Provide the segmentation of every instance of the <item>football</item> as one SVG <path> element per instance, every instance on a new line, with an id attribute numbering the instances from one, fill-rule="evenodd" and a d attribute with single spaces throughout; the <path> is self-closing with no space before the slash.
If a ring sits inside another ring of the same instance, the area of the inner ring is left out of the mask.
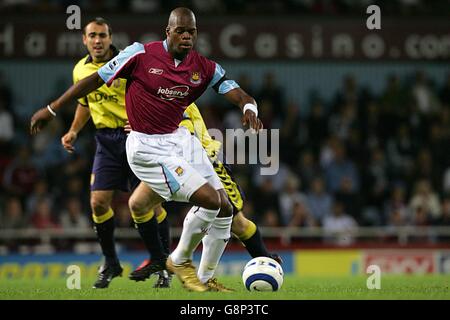
<path id="1" fill-rule="evenodd" d="M 279 263 L 273 259 L 266 257 L 256 257 L 251 260 L 245 265 L 242 276 L 242 279 L 245 286 L 249 291 L 276 291 L 280 289 L 283 283 L 283 277 L 284 275 L 283 270 Z"/>

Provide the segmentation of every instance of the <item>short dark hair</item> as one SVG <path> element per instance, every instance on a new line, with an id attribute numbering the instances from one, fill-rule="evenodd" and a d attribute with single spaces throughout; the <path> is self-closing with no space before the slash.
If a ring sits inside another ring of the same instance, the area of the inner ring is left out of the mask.
<path id="1" fill-rule="evenodd" d="M 101 17 L 97 17 L 91 20 L 87 23 L 85 25 L 83 28 L 83 33 L 85 36 L 86 32 L 86 28 L 90 23 L 94 23 L 98 25 L 107 25 L 108 29 L 108 32 L 111 37 L 112 33 L 112 28 L 108 21 L 105 19 Z"/>

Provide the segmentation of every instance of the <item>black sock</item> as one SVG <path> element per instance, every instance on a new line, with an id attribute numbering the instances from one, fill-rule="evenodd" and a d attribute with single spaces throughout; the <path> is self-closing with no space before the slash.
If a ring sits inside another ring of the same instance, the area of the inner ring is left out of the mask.
<path id="1" fill-rule="evenodd" d="M 102 223 L 94 223 L 97 235 L 101 248 L 103 254 L 105 258 L 106 264 L 119 264 L 119 260 L 115 249 L 114 232 L 115 227 L 114 222 L 114 217 L 113 217 Z"/>
<path id="2" fill-rule="evenodd" d="M 167 257 L 164 251 L 164 248 L 160 236 L 158 229 L 158 224 L 155 216 L 147 222 L 141 223 L 136 223 L 139 233 L 141 236 L 147 249 L 150 254 L 151 260 L 160 260 Z"/>
<path id="3" fill-rule="evenodd" d="M 159 233 L 161 240 L 163 246 L 164 252 L 167 256 L 170 254 L 170 246 L 171 242 L 170 233 L 170 228 L 169 223 L 167 218 L 166 217 L 163 221 L 158 224 Z"/>
<path id="4" fill-rule="evenodd" d="M 269 253 L 263 242 L 261 235 L 258 228 L 257 227 L 255 232 L 249 239 L 242 241 L 250 255 L 254 258 L 254 257 L 265 256 L 269 256 Z"/>

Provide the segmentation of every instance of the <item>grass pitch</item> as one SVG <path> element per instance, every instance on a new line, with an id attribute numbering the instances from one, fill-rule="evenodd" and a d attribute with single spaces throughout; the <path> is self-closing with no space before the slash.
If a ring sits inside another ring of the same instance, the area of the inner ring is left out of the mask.
<path id="1" fill-rule="evenodd" d="M 96 278 L 82 278 L 81 289 L 68 289 L 66 285 L 66 279 L 10 280 L 0 280 L 0 300 L 151 300 L 333 300 L 337 299 L 350 300 L 450 300 L 450 277 L 443 275 L 404 276 L 383 275 L 381 279 L 381 289 L 375 289 L 369 290 L 366 285 L 367 277 L 361 276 L 322 278 L 304 278 L 296 276 L 285 276 L 282 288 L 276 292 L 250 292 L 245 289 L 240 278 L 235 276 L 221 277 L 220 281 L 229 287 L 233 288 L 237 291 L 233 293 L 196 293 L 188 292 L 182 288 L 178 279 L 173 279 L 172 288 L 168 289 L 157 289 L 151 288 L 157 277 L 153 277 L 145 282 L 135 282 L 124 277 L 114 279 L 108 289 L 91 289 Z"/>

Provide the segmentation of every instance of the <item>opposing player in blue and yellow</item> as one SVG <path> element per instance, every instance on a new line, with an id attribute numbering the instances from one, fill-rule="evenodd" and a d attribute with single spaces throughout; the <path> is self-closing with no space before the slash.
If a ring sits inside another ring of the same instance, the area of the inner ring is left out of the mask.
<path id="1" fill-rule="evenodd" d="M 112 279 L 122 274 L 122 269 L 115 249 L 114 232 L 114 215 L 111 204 L 115 190 L 132 191 L 140 182 L 129 167 L 126 155 L 125 144 L 127 137 L 124 127 L 127 121 L 125 106 L 125 97 L 126 79 L 116 79 L 111 87 L 104 85 L 79 100 L 73 122 L 68 132 L 62 137 L 61 141 L 65 149 L 70 152 L 74 151 L 74 144 L 78 134 L 91 117 L 96 129 L 96 151 L 92 169 L 90 202 L 94 224 L 105 261 L 104 265 L 100 268 L 98 278 L 92 287 L 97 288 L 107 288 Z M 83 30 L 83 42 L 89 53 L 77 63 L 73 70 L 73 79 L 75 83 L 95 72 L 108 61 L 118 54 L 118 50 L 112 45 L 112 32 L 110 24 L 101 18 L 97 18 L 87 24 Z M 137 217 L 131 213 L 138 230 L 153 260 L 165 260 L 169 253 L 169 228 L 165 210 L 160 206 L 146 215 Z M 169 278 L 161 272 L 155 287 L 165 287 L 169 285 Z M 158 226 L 160 238 L 155 230 Z"/>

